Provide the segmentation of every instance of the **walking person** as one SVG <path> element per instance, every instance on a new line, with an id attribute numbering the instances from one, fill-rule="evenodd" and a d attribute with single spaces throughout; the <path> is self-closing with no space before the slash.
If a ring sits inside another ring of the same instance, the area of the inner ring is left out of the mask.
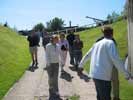
<path id="1" fill-rule="evenodd" d="M 79 68 L 82 69 L 88 59 L 91 58 L 90 65 L 90 77 L 92 77 L 95 84 L 97 95 L 97 100 L 111 100 L 111 83 L 112 73 L 113 65 L 119 70 L 121 70 L 124 74 L 126 79 L 127 79 L 131 78 L 130 74 L 127 72 L 125 68 L 123 63 L 121 61 L 119 57 L 117 49 L 115 44 L 112 40 L 113 36 L 113 30 L 112 28 L 108 26 L 104 26 L 103 31 L 104 37 L 105 38 L 100 41 L 95 43 L 92 47 L 86 54 L 81 61 L 79 65 Z"/>
<path id="2" fill-rule="evenodd" d="M 80 37 L 79 34 L 76 34 L 75 37 L 75 39 L 73 43 L 74 55 L 74 65 L 76 69 L 77 70 L 78 70 L 78 66 L 82 58 L 82 53 L 83 43 L 81 39 L 80 41 Z"/>
<path id="3" fill-rule="evenodd" d="M 60 50 L 60 46 L 58 44 L 58 37 L 57 35 L 53 35 L 52 38 L 51 43 L 48 43 L 46 46 L 46 63 L 48 75 L 49 92 L 50 98 L 49 96 L 49 100 L 62 100 L 60 97 L 59 93 L 58 82 L 59 66 L 59 62 Z"/>
<path id="4" fill-rule="evenodd" d="M 42 44 L 44 48 L 45 49 L 46 49 L 46 45 L 50 42 L 50 37 L 51 37 L 49 33 L 45 31 L 44 30 L 42 37 Z"/>
<path id="5" fill-rule="evenodd" d="M 69 48 L 70 60 L 70 64 L 73 65 L 74 65 L 74 55 L 73 42 L 75 38 L 75 36 L 73 30 L 71 30 L 69 34 L 68 34 L 66 38 L 67 38 L 69 44 Z"/>
<path id="6" fill-rule="evenodd" d="M 119 95 L 119 76 L 117 68 L 114 66 L 113 65 L 112 74 L 112 90 L 113 100 L 120 100 Z M 100 37 L 100 38 L 95 41 L 98 42 L 103 39 L 104 39 L 104 36 Z M 116 46 L 117 46 L 117 44 L 114 38 L 112 38 L 112 39 Z M 103 30 L 102 29 L 102 31 L 103 31 Z"/>
<path id="7" fill-rule="evenodd" d="M 38 64 L 38 59 L 37 55 L 38 57 L 37 53 L 39 44 L 39 38 L 35 31 L 36 30 L 32 30 L 30 35 L 29 35 L 27 39 L 29 42 L 29 50 L 31 54 L 32 60 L 32 66 L 35 66 L 33 65 L 37 66 Z"/>
<path id="8" fill-rule="evenodd" d="M 63 68 L 66 62 L 67 54 L 68 49 L 69 51 L 69 46 L 68 42 L 65 38 L 65 34 L 63 33 L 60 34 L 60 39 L 59 44 L 61 49 L 60 56 L 61 64 L 60 62 L 61 68 L 61 72 L 64 72 L 64 69 Z"/>

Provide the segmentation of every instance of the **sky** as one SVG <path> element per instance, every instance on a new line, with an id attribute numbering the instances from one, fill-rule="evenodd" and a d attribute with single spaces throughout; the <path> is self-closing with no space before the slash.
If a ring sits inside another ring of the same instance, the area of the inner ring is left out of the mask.
<path id="1" fill-rule="evenodd" d="M 62 18 L 65 22 L 66 26 L 68 26 L 70 20 L 72 23 L 72 25 L 77 25 L 82 26 L 87 25 L 91 23 L 93 23 L 94 22 L 90 19 L 85 18 L 85 16 L 89 16 L 105 20 L 108 14 L 110 14 L 114 11 L 118 13 L 119 13 L 122 11 L 126 0 L 0 0 L 0 23 L 3 24 L 7 21 L 10 27 L 14 28 L 14 27 L 18 29 L 18 30 L 31 29 L 33 28 L 33 26 L 40 22 L 44 24 L 55 17 L 57 17 Z"/>

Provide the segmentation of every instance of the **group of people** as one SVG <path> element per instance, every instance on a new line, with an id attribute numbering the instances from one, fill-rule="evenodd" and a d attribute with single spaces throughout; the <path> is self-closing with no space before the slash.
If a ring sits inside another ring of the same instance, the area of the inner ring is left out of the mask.
<path id="1" fill-rule="evenodd" d="M 49 90 L 49 94 L 50 96 L 49 100 L 62 100 L 60 97 L 59 93 L 58 82 L 59 66 L 61 67 L 61 71 L 63 74 L 65 63 L 66 63 L 67 53 L 69 50 L 70 58 L 70 64 L 73 65 L 76 70 L 77 70 L 78 74 L 82 74 L 85 64 L 88 60 L 89 58 L 91 59 L 90 64 L 90 71 L 89 75 L 93 80 L 94 81 L 97 94 L 97 100 L 111 100 L 111 86 L 113 87 L 113 100 L 120 100 L 119 97 L 119 85 L 118 74 L 118 70 L 120 70 L 124 73 L 125 77 L 127 80 L 131 78 L 132 78 L 130 73 L 125 69 L 124 65 L 121 61 L 117 50 L 117 45 L 115 40 L 113 37 L 113 29 L 109 26 L 104 26 L 102 29 L 103 37 L 99 38 L 94 44 L 88 52 L 82 57 L 82 54 L 83 42 L 80 38 L 80 34 L 74 34 L 73 30 L 65 37 L 65 33 L 61 33 L 58 37 L 58 35 L 53 35 L 49 37 L 46 42 L 46 38 L 43 38 L 43 45 L 45 49 L 46 55 L 46 67 L 48 75 Z M 28 38 L 33 63 L 31 65 L 38 64 L 37 57 L 37 46 L 39 45 L 39 41 L 38 37 L 35 33 L 33 30 L 31 37 L 30 35 Z M 113 84 L 111 85 L 111 81 L 113 81 Z"/>

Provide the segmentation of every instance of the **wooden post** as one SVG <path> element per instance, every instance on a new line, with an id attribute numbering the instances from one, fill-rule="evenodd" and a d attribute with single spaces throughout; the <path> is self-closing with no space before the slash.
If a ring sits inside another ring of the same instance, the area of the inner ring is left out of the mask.
<path id="1" fill-rule="evenodd" d="M 130 68 L 129 68 L 133 76 L 133 43 L 132 45 L 133 41 L 133 0 L 127 0 L 127 4 L 128 14 L 128 60 L 129 62 L 128 63 Z"/>

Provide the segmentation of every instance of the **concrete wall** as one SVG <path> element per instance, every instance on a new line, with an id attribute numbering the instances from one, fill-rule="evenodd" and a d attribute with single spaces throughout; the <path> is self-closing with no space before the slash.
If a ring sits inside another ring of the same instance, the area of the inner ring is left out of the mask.
<path id="1" fill-rule="evenodd" d="M 128 55 L 129 59 L 129 65 L 131 73 L 133 74 L 133 0 L 127 0 L 127 4 L 128 14 L 128 54 L 129 56 Z"/>

